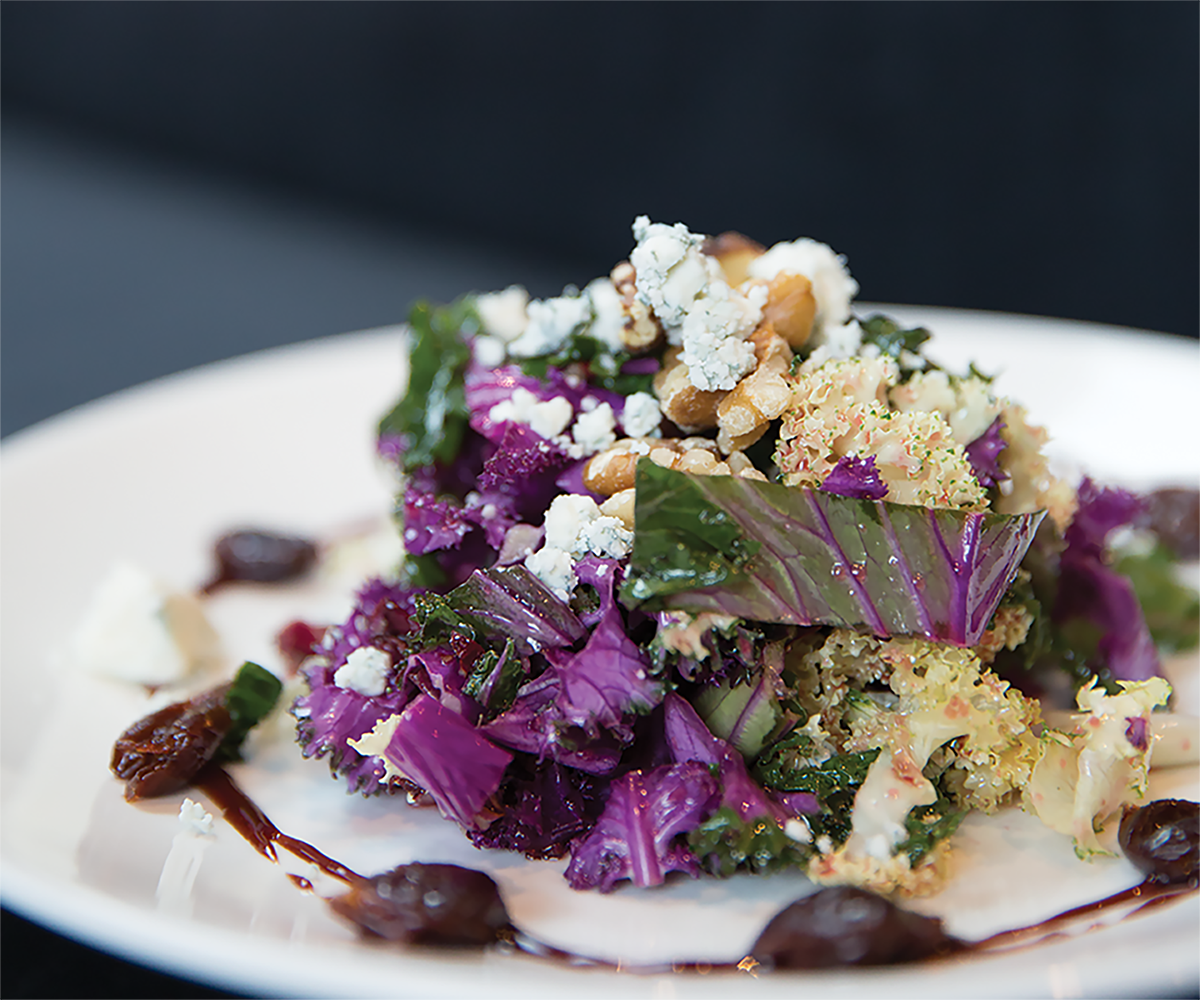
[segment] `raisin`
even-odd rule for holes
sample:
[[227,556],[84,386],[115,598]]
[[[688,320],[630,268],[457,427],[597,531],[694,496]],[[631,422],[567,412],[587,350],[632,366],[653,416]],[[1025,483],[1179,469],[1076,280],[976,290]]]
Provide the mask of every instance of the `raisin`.
[[293,580],[302,576],[316,563],[317,546],[307,539],[260,530],[247,529],[231,532],[221,537],[215,544],[214,551],[218,564],[218,573],[202,590],[209,594],[222,585],[232,582],[278,583]]
[[1162,883],[1183,883],[1195,878],[1200,864],[1200,804],[1188,800],[1162,799],[1124,813],[1119,828],[1119,844],[1131,863],[1151,881]]
[[455,865],[414,863],[403,865],[354,885],[349,892],[330,901],[333,911],[357,924],[365,933],[396,942],[464,947],[481,947],[504,937],[511,929],[511,923],[495,882],[484,873]]
[[126,782],[125,798],[130,801],[168,794],[188,786],[199,772],[213,757],[233,723],[225,699],[232,685],[224,684],[187,701],[172,704],[142,719],[127,729],[114,743],[110,770]]
[[769,922],[752,949],[752,957],[763,964],[780,968],[806,969],[850,965],[880,965],[922,960],[933,955],[957,950],[961,943],[945,934],[940,919],[922,916],[903,909],[884,898],[856,887],[838,886],[823,889],[786,907]]

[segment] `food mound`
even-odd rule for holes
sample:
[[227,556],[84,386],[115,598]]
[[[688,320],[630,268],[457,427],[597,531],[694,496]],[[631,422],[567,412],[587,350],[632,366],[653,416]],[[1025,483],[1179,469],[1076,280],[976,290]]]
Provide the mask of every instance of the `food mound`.
[[[329,629],[302,668],[309,688],[293,707],[305,756],[325,756],[353,791],[407,793],[410,801],[431,801],[479,847],[515,850],[537,858],[569,857],[565,878],[577,889],[660,884],[669,872],[725,874],[798,867],[816,882],[923,893],[945,878],[950,837],[965,814],[1018,802],[1089,855],[1102,850],[1096,828],[1146,789],[1151,711],[1171,694],[1133,587],[1108,558],[1109,536],[1138,515],[1140,500],[1123,491],[1055,478],[1042,451],[1048,436],[982,372],[949,373],[924,354],[928,331],[853,312],[857,284],[831,248],[806,238],[765,248],[735,233],[711,238],[640,217],[630,258],[582,289],[535,301],[520,287],[412,310],[408,390],[379,426],[378,454],[400,475],[396,515],[407,555],[394,578],[367,581],[347,622]],[[1047,728],[1031,691],[1075,688],[1079,715],[1069,732]]]

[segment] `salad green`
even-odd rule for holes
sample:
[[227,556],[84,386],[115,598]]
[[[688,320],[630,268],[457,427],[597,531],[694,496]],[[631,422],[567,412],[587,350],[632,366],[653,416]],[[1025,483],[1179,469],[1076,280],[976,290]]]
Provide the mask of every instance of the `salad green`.
[[[395,512],[407,555],[393,575],[365,582],[347,621],[328,630],[303,669],[308,690],[293,706],[304,755],[325,758],[354,792],[422,791],[479,846],[568,859],[565,878],[578,890],[656,885],[673,872],[720,875],[799,868],[815,881],[917,893],[935,889],[948,876],[955,829],[968,812],[1020,805],[1094,855],[1097,827],[1144,793],[1153,712],[1169,701],[1158,651],[1196,642],[1197,601],[1174,582],[1165,548],[1116,562],[1111,540],[1137,519],[1144,500],[1123,490],[1056,477],[1043,450],[1048,435],[974,367],[957,376],[926,357],[931,331],[853,312],[858,285],[830,247],[805,238],[767,248],[730,233],[714,239],[638,218],[630,258],[582,289],[535,301],[519,286],[412,311],[409,386],[379,427],[379,454],[401,477]],[[1078,715],[1061,731],[1046,725],[1036,695],[1057,677],[1076,687]],[[384,675],[356,670],[366,656]]]

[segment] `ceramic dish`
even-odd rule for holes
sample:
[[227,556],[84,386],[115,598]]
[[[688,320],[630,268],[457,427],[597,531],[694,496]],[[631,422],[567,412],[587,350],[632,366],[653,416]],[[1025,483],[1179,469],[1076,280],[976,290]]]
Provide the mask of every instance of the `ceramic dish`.
[[[400,800],[349,797],[321,762],[303,761],[283,721],[255,737],[251,760],[234,771],[245,789],[279,827],[366,874],[410,860],[451,861],[485,869],[499,881],[515,922],[545,942],[621,966],[585,967],[513,954],[405,950],[361,942],[313,893],[300,891],[284,873],[311,874],[298,859],[271,865],[218,818],[215,835],[194,858],[191,892],[165,893],[158,885],[176,833],[181,794],[130,807],[106,767],[112,739],[153,704],[141,688],[79,676],[63,660],[64,642],[90,592],[115,558],[130,558],[180,588],[196,586],[210,573],[210,542],[230,526],[256,524],[328,538],[383,525],[392,497],[372,454],[374,421],[393,399],[403,375],[402,331],[385,329],[264,353],[158,381],[68,413],[12,437],[3,447],[2,815],[0,837],[4,904],[69,935],[171,972],[253,993],[346,996],[680,996],[920,996],[1147,995],[1196,989],[1197,898],[1031,948],[918,966],[815,974],[667,971],[672,961],[738,962],[773,911],[807,890],[800,876],[672,882],[656,891],[621,889],[608,896],[572,892],[561,878],[562,864],[475,850],[454,825]],[[1197,346],[1183,340],[1089,325],[958,311],[888,307],[899,319],[925,322],[935,333],[933,356],[949,366],[999,371],[998,391],[1027,403],[1033,420],[1052,429],[1056,461],[1106,482],[1137,488],[1195,484],[1200,475],[1193,414]],[[967,820],[956,839],[956,877],[941,894],[912,904],[967,939],[1031,922],[1136,884],[1138,877],[1123,858],[1078,862],[1069,842],[1018,811]],[[273,634],[294,617],[332,621],[345,614],[358,576],[381,556],[379,532],[366,535],[308,582],[275,589],[232,589],[209,600],[231,667],[245,657],[278,667]],[[1154,794],[1200,798],[1200,768],[1155,772]],[[1183,710],[1200,714],[1195,655],[1172,663]]]

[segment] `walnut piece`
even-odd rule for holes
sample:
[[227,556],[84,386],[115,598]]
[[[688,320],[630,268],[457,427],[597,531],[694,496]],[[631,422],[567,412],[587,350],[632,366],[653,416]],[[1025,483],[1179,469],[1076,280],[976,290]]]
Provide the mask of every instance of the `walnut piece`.
[[769,323],[780,336],[794,349],[804,345],[811,334],[816,311],[816,303],[810,279],[800,274],[780,272],[769,282],[767,303],[763,311],[764,323]]
[[648,350],[660,340],[663,332],[660,324],[647,305],[636,298],[636,272],[630,261],[622,261],[612,270],[610,277],[621,299],[625,318],[625,323],[620,335],[625,348],[634,353]]
[[719,404],[717,409],[718,447],[726,453],[743,449],[758,440],[765,432],[771,421],[782,414],[791,400],[791,388],[785,377],[791,364],[792,352],[785,340],[776,333],[770,325],[763,324],[749,338],[754,345],[757,362],[755,370],[741,380]]
[[716,258],[720,264],[726,281],[732,288],[742,284],[749,276],[748,269],[751,262],[765,252],[765,248],[760,244],[739,233],[730,231],[705,240],[701,248],[703,253]]
[[672,347],[664,354],[662,368],[655,376],[653,386],[664,414],[684,432],[693,432],[717,427],[717,407],[729,390],[701,390],[691,384],[687,367],[680,359],[682,348]]

